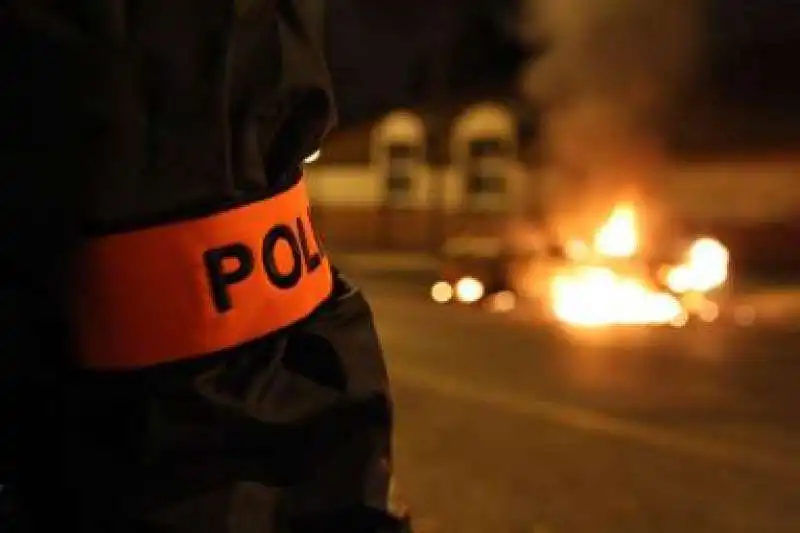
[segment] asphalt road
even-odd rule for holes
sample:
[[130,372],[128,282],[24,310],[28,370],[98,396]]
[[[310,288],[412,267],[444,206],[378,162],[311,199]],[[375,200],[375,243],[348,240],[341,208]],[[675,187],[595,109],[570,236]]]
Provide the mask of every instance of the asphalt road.
[[551,325],[428,302],[424,285],[355,276],[371,299],[386,352],[397,402],[396,467],[399,488],[413,509],[420,533],[800,533],[800,330],[787,321],[781,326],[740,328],[726,323],[682,329],[608,331],[603,333],[573,334]]

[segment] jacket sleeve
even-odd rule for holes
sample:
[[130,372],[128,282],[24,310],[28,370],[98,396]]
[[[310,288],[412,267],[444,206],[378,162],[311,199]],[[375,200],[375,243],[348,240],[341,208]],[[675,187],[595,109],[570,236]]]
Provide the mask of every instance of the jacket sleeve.
[[[341,531],[380,533],[410,533],[410,521],[407,509],[398,498],[393,482],[392,434],[394,409],[382,349],[375,329],[371,310],[361,291],[337,272],[334,296],[310,321],[294,333],[295,339],[303,339],[305,357],[335,361],[341,373],[347,398],[346,408],[331,416],[331,422],[337,424],[335,433],[320,431],[318,440],[326,451],[320,455],[319,465],[307,479],[289,489],[285,498],[292,533],[335,533]],[[289,350],[287,360],[295,372],[312,374],[301,365],[292,364],[292,354]]]
[[[0,54],[1,94],[0,214],[3,231],[0,262],[0,485],[12,488],[0,491],[0,531],[17,533],[4,510],[3,495],[10,495],[34,514],[83,531],[261,531],[277,517],[285,517],[292,533],[400,531],[402,520],[389,506],[391,402],[380,349],[367,304],[358,292],[348,290],[291,332],[238,348],[236,354],[128,375],[67,375],[67,334],[64,289],[68,287],[68,259],[80,233],[79,223],[96,184],[92,176],[118,178],[117,168],[127,166],[103,150],[108,132],[95,114],[107,104],[114,125],[126,134],[125,108],[116,105],[114,91],[104,90],[104,69],[121,66],[109,59],[107,32],[115,32],[119,0],[78,1],[14,0],[0,3]],[[293,17],[284,16],[278,31],[285,68],[280,86],[315,87],[325,85],[324,73],[310,67],[303,32],[292,28]],[[344,377],[331,383],[319,377],[321,361],[333,361]],[[296,127],[286,127],[289,146],[308,144],[291,134]],[[278,492],[279,509],[271,512],[264,502]],[[124,523],[129,529],[102,527],[107,523]],[[298,7],[314,7],[310,0],[296,0]],[[253,65],[244,64],[242,78],[252,73]],[[290,2],[274,2],[286,11]]]

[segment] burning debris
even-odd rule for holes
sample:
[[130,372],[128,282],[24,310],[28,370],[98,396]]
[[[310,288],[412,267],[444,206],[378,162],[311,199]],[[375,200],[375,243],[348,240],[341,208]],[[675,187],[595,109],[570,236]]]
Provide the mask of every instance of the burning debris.
[[[533,41],[546,42],[546,51],[522,74],[523,91],[542,113],[547,174],[556,177],[553,193],[547,195],[547,224],[550,242],[531,253],[508,248],[493,256],[476,254],[450,258],[445,279],[433,286],[432,297],[436,302],[486,303],[492,311],[509,311],[520,299],[542,301],[549,315],[561,323],[577,327],[601,327],[617,325],[685,325],[693,316],[710,323],[720,315],[711,295],[725,285],[729,271],[729,250],[710,236],[694,240],[675,260],[656,263],[652,255],[669,251],[649,233],[658,230],[661,204],[653,196],[667,157],[662,151],[664,126],[669,124],[676,99],[697,67],[700,54],[696,31],[702,3],[692,0],[596,0],[526,0],[522,32]],[[598,228],[583,216],[606,210],[614,199],[636,197],[637,202],[618,202]],[[648,223],[641,220],[645,204]],[[570,238],[588,234],[584,240]]]
[[[481,277],[479,265],[475,260],[456,260],[463,268],[448,281],[439,281],[431,287],[431,298],[438,303],[455,302],[468,305],[483,303],[491,312],[502,313],[514,310],[520,298],[537,300],[544,305],[546,315],[565,325],[582,328],[594,328],[621,325],[632,326],[661,325],[684,326],[693,316],[704,322],[714,322],[720,313],[711,296],[727,283],[729,272],[729,253],[726,247],[716,239],[705,237],[695,239],[675,261],[654,264],[644,254],[640,217],[634,203],[623,202],[616,205],[605,221],[594,232],[589,240],[574,239],[565,243],[554,256],[535,252],[522,259],[528,266],[520,270],[509,263],[501,265],[507,276],[505,283]],[[486,256],[485,262],[501,263],[514,253]],[[490,272],[496,269],[485,268],[482,272]]]
[[596,232],[592,244],[574,241],[566,248],[572,262],[550,280],[550,305],[553,315],[562,322],[579,327],[595,327],[617,325],[636,325],[669,324],[682,327],[693,313],[707,321],[713,321],[717,315],[716,305],[704,297],[723,285],[728,277],[729,253],[725,246],[713,238],[702,238],[693,242],[682,261],[675,265],[664,265],[653,276],[643,263],[636,260],[641,247],[636,212],[631,204],[617,205],[608,219]]

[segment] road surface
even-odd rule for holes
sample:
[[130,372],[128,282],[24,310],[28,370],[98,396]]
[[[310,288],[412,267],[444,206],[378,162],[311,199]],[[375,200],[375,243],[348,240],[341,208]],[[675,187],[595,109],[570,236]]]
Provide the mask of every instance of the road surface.
[[396,462],[399,487],[413,509],[420,533],[800,533],[800,327],[740,328],[727,324],[681,329],[622,331],[577,335],[554,327],[428,302],[424,285],[356,276],[371,299],[388,360],[397,402]]

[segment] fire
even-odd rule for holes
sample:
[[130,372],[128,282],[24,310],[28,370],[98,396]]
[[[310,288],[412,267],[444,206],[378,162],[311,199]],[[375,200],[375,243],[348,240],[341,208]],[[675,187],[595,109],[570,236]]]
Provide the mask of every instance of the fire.
[[681,326],[686,323],[690,310],[678,295],[702,295],[725,284],[728,274],[729,253],[724,245],[711,238],[698,239],[690,246],[683,263],[665,270],[662,281],[670,291],[660,289],[645,275],[623,270],[613,262],[635,257],[640,250],[640,230],[636,210],[632,204],[624,203],[616,206],[607,220],[596,232],[591,245],[577,241],[567,244],[567,254],[575,264],[552,278],[550,282],[550,294],[553,315],[562,322],[579,327],[599,327],[615,325],[641,325],[670,324]]
[[586,327],[595,327],[616,325],[667,324],[671,323],[680,324],[684,319],[684,311],[679,301],[673,296],[667,293],[652,290],[641,280],[618,275],[612,269],[605,267],[577,267],[574,271],[564,275],[558,275],[552,280],[553,312],[557,318],[572,325]]
[[680,294],[691,292],[697,292],[704,293],[720,287],[727,279],[729,262],[729,252],[722,244],[712,238],[701,238],[694,242],[690,248],[685,263],[669,270],[664,278],[668,287],[673,291]]
[[606,257],[619,258],[626,258],[634,256],[639,247],[638,222],[633,205],[625,203],[616,207],[607,221],[597,232],[594,239],[594,251]]

